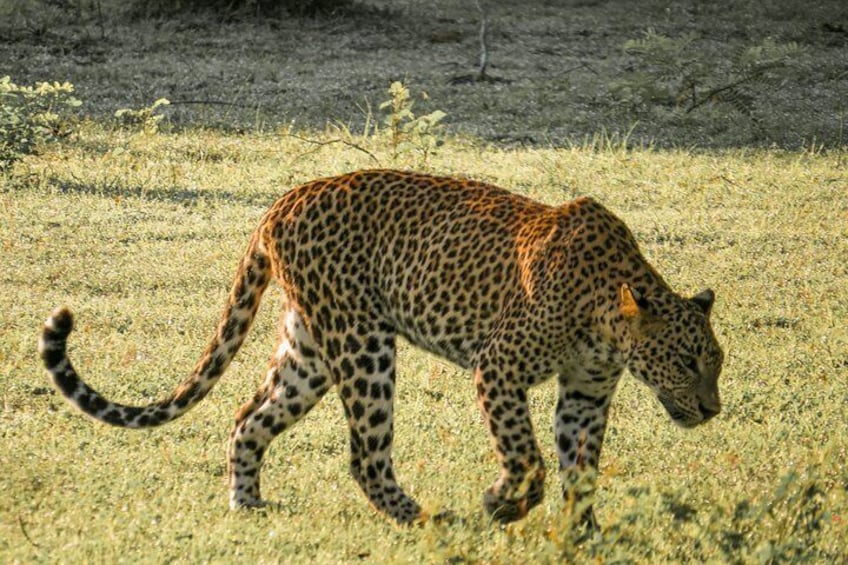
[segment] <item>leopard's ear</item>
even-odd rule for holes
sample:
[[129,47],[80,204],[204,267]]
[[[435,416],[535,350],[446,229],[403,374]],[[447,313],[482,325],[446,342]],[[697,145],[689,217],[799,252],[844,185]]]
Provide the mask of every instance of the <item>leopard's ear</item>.
[[648,333],[661,327],[664,323],[662,319],[654,313],[654,306],[639,292],[626,283],[623,283],[619,289],[619,309],[625,320],[629,322],[631,329],[636,336],[643,336]]
[[619,290],[620,310],[625,319],[634,320],[639,318],[648,313],[650,305],[640,293],[631,287],[627,283],[623,283]]
[[706,289],[689,299],[698,306],[703,311],[705,315],[709,316],[715,299],[715,293],[710,289]]

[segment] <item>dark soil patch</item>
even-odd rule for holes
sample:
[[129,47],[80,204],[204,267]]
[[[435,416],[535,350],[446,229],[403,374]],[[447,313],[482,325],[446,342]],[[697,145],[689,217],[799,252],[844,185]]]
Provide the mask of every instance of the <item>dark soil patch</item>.
[[[322,129],[336,123],[360,132],[370,111],[375,115],[391,81],[404,80],[414,92],[427,91],[430,100],[417,102],[418,111],[442,110],[448,113],[445,123],[455,132],[502,144],[577,144],[595,136],[620,140],[630,132],[629,143],[711,148],[776,145],[787,148],[845,145],[848,135],[844,130],[848,105],[848,7],[844,0],[759,2],[754,0],[701,2],[562,0],[483,0],[489,11],[489,64],[487,81],[468,80],[476,73],[479,55],[479,13],[473,1],[367,1],[360,13],[324,19],[244,19],[223,23],[210,14],[134,21],[105,1],[102,21],[93,5],[83,9],[60,8],[78,3],[38,0],[18,0],[0,16],[0,74],[22,85],[45,80],[67,80],[75,84],[85,112],[97,118],[110,117],[118,108],[147,106],[161,96],[173,101],[167,112],[172,124],[246,129],[288,127]],[[779,42],[796,42],[805,49],[780,82],[753,88],[749,111],[740,111],[727,104],[706,104],[691,112],[673,104],[638,104],[615,97],[609,86],[639,67],[639,61],[621,49],[625,40],[637,38],[649,27],[671,37],[695,31],[708,63],[722,69],[729,58],[769,37]]]

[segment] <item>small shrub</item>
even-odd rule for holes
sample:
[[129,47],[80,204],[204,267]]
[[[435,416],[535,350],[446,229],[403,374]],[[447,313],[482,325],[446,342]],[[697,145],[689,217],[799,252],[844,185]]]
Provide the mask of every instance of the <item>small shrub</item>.
[[0,79],[0,171],[6,171],[17,161],[26,155],[35,152],[39,144],[59,139],[68,135],[70,129],[67,119],[61,115],[66,110],[80,106],[81,102],[73,96],[73,85],[67,82],[41,82],[33,86],[19,86],[12,82],[8,75]]
[[161,98],[155,101],[151,106],[135,109],[126,108],[117,110],[114,115],[121,127],[128,129],[139,129],[146,134],[152,135],[161,132],[161,123],[165,115],[157,113],[157,109],[170,104],[169,99]]
[[[408,88],[400,82],[392,82],[388,92],[391,97],[380,104],[379,109],[387,111],[384,122],[389,134],[392,151],[392,160],[396,161],[402,153],[418,152],[421,165],[425,164],[429,158],[443,142],[441,138],[442,120],[446,117],[446,113],[440,110],[436,110],[428,114],[416,117],[412,110],[414,105]],[[422,99],[427,100],[427,94],[422,92]]]
[[677,38],[662,36],[649,27],[642,38],[630,40],[624,43],[623,48],[626,53],[636,56],[641,64],[642,69],[629,74],[622,80],[615,84],[615,89],[620,95],[633,97],[635,102],[663,103],[680,102],[705,81],[708,73],[703,57],[691,47],[698,37],[692,32]]

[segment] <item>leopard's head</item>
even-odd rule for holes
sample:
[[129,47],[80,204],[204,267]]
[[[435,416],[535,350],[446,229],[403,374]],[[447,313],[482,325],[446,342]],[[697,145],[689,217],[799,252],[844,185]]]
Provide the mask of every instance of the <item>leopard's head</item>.
[[651,388],[676,424],[688,428],[704,423],[721,411],[718,382],[724,355],[711,328],[710,316],[715,294],[709,289],[687,299],[668,293],[653,297],[645,296],[626,284],[619,291],[620,309],[631,336],[631,348],[628,360],[628,370],[638,379]]

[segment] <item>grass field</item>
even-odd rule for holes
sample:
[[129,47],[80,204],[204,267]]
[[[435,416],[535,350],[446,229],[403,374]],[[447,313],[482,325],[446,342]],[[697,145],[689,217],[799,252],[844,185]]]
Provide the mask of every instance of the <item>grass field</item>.
[[[844,129],[848,14],[842,2],[831,0],[802,8],[794,2],[678,3],[581,0],[572,4],[492,2],[492,73],[505,82],[451,85],[446,78],[475,69],[477,18],[459,3],[434,0],[430,19],[422,20],[420,3],[399,0],[387,28],[382,20],[238,21],[225,25],[205,19],[98,20],[95,3],[16,0],[0,5],[0,72],[17,82],[72,80],[85,114],[69,122],[71,135],[24,158],[0,179],[0,563],[550,563],[848,563],[848,154]],[[720,383],[725,410],[712,422],[690,432],[674,426],[651,393],[626,375],[613,404],[594,507],[604,533],[578,544],[571,536],[555,472],[548,473],[546,500],[523,521],[502,528],[487,522],[480,499],[498,472],[467,373],[401,343],[398,378],[395,459],[400,482],[431,514],[449,508],[459,521],[399,530],[371,510],[348,472],[348,435],[340,404],[331,393],[302,423],[272,444],[263,474],[263,495],[280,505],[261,513],[228,511],[224,452],[234,412],[258,386],[275,340],[279,294],[270,289],[249,339],[216,389],[192,413],[164,428],[138,433],[94,424],[75,412],[54,392],[37,358],[36,341],[45,316],[63,303],[77,315],[69,350],[82,376],[109,398],[138,405],[163,396],[187,374],[207,343],[249,234],[268,205],[294,185],[312,178],[380,165],[475,177],[552,204],[584,194],[597,198],[629,224],[650,260],[677,291],[688,295],[710,286],[717,294],[712,323],[727,355]],[[803,43],[802,76],[757,97],[754,118],[717,107],[690,113],[669,106],[629,109],[609,98],[609,84],[632,62],[620,46],[652,24],[663,33],[698,30],[714,56],[772,37]],[[448,113],[435,155],[403,150],[396,159],[386,132],[370,133],[389,82],[408,77],[422,113],[439,107]],[[117,126],[114,110],[147,106],[160,96],[206,104],[171,104],[158,134]],[[551,426],[556,386],[547,382],[529,396],[548,470],[556,468]]]
[[[42,319],[57,304],[71,305],[79,320],[70,351],[84,377],[112,398],[139,403],[164,395],[192,366],[212,328],[246,237],[266,206],[295,182],[369,165],[371,157],[341,143],[320,147],[280,134],[233,136],[204,131],[152,136],[83,123],[71,139],[21,163],[0,189],[2,415],[0,421],[0,562],[514,562],[526,554],[538,563],[565,558],[583,562],[844,562],[848,540],[848,342],[846,294],[848,239],[845,155],[749,151],[713,153],[631,151],[615,146],[505,151],[450,139],[428,166],[431,170],[483,178],[553,204],[582,193],[598,197],[627,220],[651,260],[677,289],[689,294],[709,285],[718,292],[713,323],[728,355],[721,381],[725,410],[713,423],[690,432],[674,427],[649,392],[627,377],[616,398],[602,464],[597,509],[604,535],[576,546],[567,534],[554,472],[549,476],[547,500],[525,520],[502,529],[488,524],[480,506],[481,492],[497,472],[467,374],[407,346],[401,346],[396,451],[400,480],[431,512],[447,507],[463,518],[459,523],[398,530],[373,513],[347,473],[347,434],[339,404],[329,397],[305,421],[271,447],[264,475],[265,494],[282,507],[260,514],[227,511],[224,452],[233,412],[256,387],[274,340],[276,292],[269,292],[252,336],[219,386],[197,410],[170,426],[139,434],[94,424],[74,412],[52,391],[36,358],[35,343]],[[550,467],[555,466],[550,424],[555,394],[547,384],[531,394],[536,426]],[[387,144],[373,139],[364,147],[382,161],[390,154]]]

